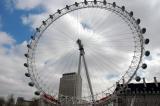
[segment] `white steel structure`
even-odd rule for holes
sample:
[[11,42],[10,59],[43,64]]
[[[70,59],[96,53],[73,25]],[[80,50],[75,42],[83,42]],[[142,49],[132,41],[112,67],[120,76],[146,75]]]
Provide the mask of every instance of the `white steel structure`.
[[[114,91],[116,87],[116,82],[125,84],[122,89],[134,78],[139,82],[140,78],[137,74],[139,68],[146,69],[147,65],[144,63],[142,63],[143,55],[147,56],[151,55],[149,51],[145,51],[144,45],[149,43],[149,39],[142,36],[146,32],[146,28],[141,28],[139,24],[140,24],[140,19],[133,18],[133,12],[128,12],[125,8],[125,6],[117,6],[115,2],[109,4],[106,0],[102,1],[90,1],[84,0],[84,2],[76,2],[71,5],[67,5],[63,9],[59,9],[53,14],[49,15],[49,18],[43,21],[41,26],[37,28],[35,34],[31,38],[27,46],[28,48],[28,53],[24,54],[28,61],[24,65],[29,70],[25,75],[31,79],[30,86],[34,86],[39,90],[34,93],[37,95],[42,95],[51,100],[55,104],[61,104],[58,100],[57,92],[55,90],[59,82],[59,81],[53,78],[61,79],[60,78],[61,75],[68,70],[75,71],[78,69],[77,73],[79,75],[83,73],[82,77],[86,75],[86,84],[83,80],[82,82],[88,86],[88,91],[84,90],[84,94],[82,94],[82,98],[80,98],[66,97],[64,96],[65,100],[72,101],[76,105],[81,104],[85,104],[87,105],[92,104],[96,105],[100,101],[107,100],[110,98],[114,97]],[[124,71],[120,78],[115,82],[112,86],[108,85],[108,88],[104,87],[102,91],[94,90],[98,86],[95,84],[101,82],[94,82],[92,77],[94,76],[95,70],[103,70],[105,75],[105,70],[111,70],[116,72],[116,70],[120,70],[122,69]],[[102,12],[109,12],[113,15],[118,17],[114,19],[121,19],[117,22],[122,24],[122,26],[116,24],[119,28],[115,30],[118,27],[111,26],[107,26],[107,22],[112,25],[114,17],[109,19],[111,20],[106,22],[106,18],[101,17],[105,17],[106,13],[102,14]],[[67,22],[63,20],[63,17],[71,19],[71,23],[76,18],[71,15],[75,15],[77,18],[77,25],[73,26],[70,22],[67,27]],[[128,66],[125,65],[125,59],[121,57],[127,52],[130,57]],[[53,38],[52,42],[45,41],[45,37],[49,35],[50,32],[54,32]],[[74,28],[77,29],[77,33],[68,34],[71,29],[67,28],[71,26],[73,30]],[[123,62],[122,58],[124,60],[124,64],[116,66],[117,61]],[[118,53],[115,56],[111,55],[116,48]],[[51,58],[50,54],[50,50],[52,50],[53,57]],[[123,29],[123,22],[126,26],[126,30]],[[128,68],[125,71],[124,68],[117,68],[122,67]],[[85,12],[89,11],[87,15],[85,16]],[[125,34],[127,30],[131,33]],[[89,20],[85,19],[87,17],[91,18]],[[119,58],[118,60],[113,62],[113,60]],[[93,14],[89,12],[93,10]],[[50,29],[52,25],[54,29]],[[54,48],[50,48],[51,44]],[[123,40],[126,39],[127,43]],[[93,21],[95,17],[95,23]],[[124,47],[128,47],[125,50]],[[46,60],[42,59],[46,57]],[[63,22],[66,22],[64,25]],[[115,28],[114,30],[111,28]],[[42,44],[46,44],[45,46]],[[106,47],[110,47],[109,49]],[[130,50],[129,48],[133,48]],[[105,62],[108,61],[108,63]]]

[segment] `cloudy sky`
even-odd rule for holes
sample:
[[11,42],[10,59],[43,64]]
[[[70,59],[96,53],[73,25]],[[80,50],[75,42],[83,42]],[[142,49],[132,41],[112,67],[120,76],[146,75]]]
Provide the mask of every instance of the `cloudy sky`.
[[[132,48],[117,48],[111,49],[106,47],[104,50],[103,45],[111,45],[104,42],[105,36],[98,36],[103,34],[107,32],[103,28],[110,28],[109,34],[114,34],[121,33],[119,34],[129,33],[128,27],[121,21],[116,17],[110,13],[106,13],[101,10],[96,10],[95,13],[97,13],[96,18],[92,18],[95,16],[93,10],[83,10],[85,11],[74,12],[65,16],[55,23],[44,33],[45,37],[40,40],[39,48],[37,50],[37,65],[40,67],[36,67],[40,70],[40,76],[43,80],[47,76],[48,79],[46,79],[42,82],[45,83],[51,78],[55,81],[49,81],[50,86],[52,83],[57,84],[60,77],[59,75],[63,73],[72,71],[76,69],[76,64],[78,59],[77,55],[77,46],[75,42],[78,37],[70,35],[78,35],[76,31],[81,32],[80,36],[83,42],[85,47],[89,49],[86,50],[86,59],[88,60],[88,64],[94,72],[96,74],[91,74],[91,77],[93,77],[93,85],[95,92],[98,92],[97,89],[107,87],[102,85],[103,83],[110,84],[109,81],[112,80],[120,74],[122,74],[117,69],[125,69],[124,65],[128,65],[128,61],[131,61],[130,52],[125,52],[133,50]],[[72,0],[1,0],[0,3],[0,96],[6,96],[10,94],[13,94],[17,96],[23,96],[27,98],[32,97],[35,90],[35,88],[31,88],[27,85],[30,80],[25,77],[24,73],[28,71],[23,67],[23,64],[26,60],[23,54],[27,52],[26,45],[30,37],[33,33],[35,28],[41,25],[42,20],[47,19],[49,14],[53,14],[56,10],[63,7],[68,4],[72,4],[76,1]],[[147,81],[152,81],[154,76],[158,77],[160,82],[159,74],[160,64],[160,49],[159,45],[160,39],[159,35],[160,31],[159,29],[160,27],[160,0],[116,0],[118,5],[125,5],[128,11],[134,11],[135,18],[139,18],[142,20],[140,25],[147,28],[147,33],[143,36],[146,38],[150,38],[151,42],[146,48],[151,51],[151,56],[148,58],[144,58],[145,62],[148,63],[148,67],[146,70],[142,70],[138,73],[143,77],[146,77]],[[117,62],[118,66],[113,68],[113,65],[110,61],[110,66],[104,66],[107,64],[96,65],[93,68],[93,64],[106,63],[103,61],[109,59],[113,62]],[[69,37],[73,37],[71,41],[68,39],[69,43],[59,42],[56,40],[59,39],[63,41],[67,40],[62,33],[66,33],[65,31],[68,31]],[[92,27],[91,20],[103,20],[98,28],[96,27]],[[54,77],[48,74],[52,72],[53,68],[49,66],[54,66],[54,68],[60,70],[55,72]],[[107,54],[105,50],[108,50],[113,56],[117,56],[119,58],[108,58],[112,55]],[[53,65],[57,60],[63,67],[59,68],[59,65]],[[65,64],[64,60],[68,60],[69,56],[71,61],[67,63],[71,65],[68,65]],[[106,72],[104,79],[103,75],[104,69],[111,70],[111,71]],[[49,35],[51,34],[59,34],[59,38]],[[106,25],[102,23],[104,20],[108,20]],[[93,53],[93,51],[97,51],[95,48],[104,53],[96,52]],[[128,47],[132,47],[132,43],[128,43]],[[47,65],[47,73],[43,72]],[[123,31],[117,30],[123,26]],[[115,48],[119,43],[113,43]],[[123,65],[121,64],[123,60],[127,60]],[[102,60],[102,57],[96,55],[101,55],[106,58]],[[101,70],[101,72],[97,72],[93,70]],[[93,55],[96,58],[93,62]],[[65,29],[64,32],[58,30]],[[121,43],[121,45],[126,45],[126,43]],[[113,2],[112,0],[108,0],[109,2]],[[92,33],[94,29],[96,33]],[[126,53],[125,56],[120,55]],[[42,63],[46,63],[45,67]],[[98,84],[99,88],[95,88]],[[130,37],[129,34],[125,36]],[[91,38],[92,34],[95,36]],[[110,27],[106,26],[110,24]],[[53,46],[47,46],[49,45],[55,45]],[[117,50],[120,52],[117,54]],[[100,62],[97,62],[98,58]],[[68,69],[65,72],[64,69]],[[55,86],[53,84],[52,89]],[[57,52],[53,51],[56,49]],[[122,39],[114,37],[117,39]],[[91,44],[86,44],[89,42]],[[63,47],[66,49],[61,49]],[[82,71],[82,76],[84,73]],[[89,15],[87,14],[92,13]]]

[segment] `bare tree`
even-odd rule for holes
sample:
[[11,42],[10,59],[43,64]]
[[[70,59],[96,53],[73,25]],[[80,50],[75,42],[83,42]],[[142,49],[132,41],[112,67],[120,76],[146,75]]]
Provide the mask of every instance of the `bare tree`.
[[31,102],[30,106],[38,106],[39,101],[40,100],[36,98],[32,98],[32,102]]
[[2,97],[0,97],[0,106],[4,106],[5,104],[5,99]]
[[17,99],[16,106],[24,106],[24,98],[22,97],[18,97]]
[[10,96],[9,94],[6,104],[6,106],[14,106],[15,105],[15,101],[14,96],[12,93]]

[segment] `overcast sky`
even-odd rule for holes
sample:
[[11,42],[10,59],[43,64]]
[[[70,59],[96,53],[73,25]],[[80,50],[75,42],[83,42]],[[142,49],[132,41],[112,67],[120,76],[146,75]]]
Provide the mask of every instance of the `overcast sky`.
[[[33,33],[35,28],[41,25],[42,20],[48,19],[48,15],[54,13],[58,9],[62,8],[68,4],[72,4],[76,1],[72,0],[2,0],[0,3],[0,96],[6,96],[10,94],[13,94],[17,96],[23,96],[27,98],[32,97],[35,90],[35,88],[31,88],[27,85],[30,80],[24,76],[24,73],[28,71],[23,67],[23,64],[26,60],[23,54],[27,52],[26,45],[30,37]],[[140,75],[145,78],[149,81],[153,81],[153,77],[157,76],[160,82],[160,46],[160,35],[159,37],[160,29],[160,0],[116,0],[119,6],[125,5],[128,11],[134,11],[134,16],[141,19],[141,26],[147,28],[147,33],[143,36],[151,40],[150,44],[145,47],[146,49],[151,51],[151,56],[148,58],[144,58],[145,62],[148,63],[148,68],[145,70],[141,70]],[[91,40],[84,34],[92,34],[88,30],[92,29],[93,31],[94,27],[89,27],[90,23],[88,19],[89,15],[83,15],[87,13],[80,12],[79,20],[86,18],[82,23],[76,21],[76,11],[75,13],[67,15],[62,19],[54,24],[44,33],[45,37],[41,41],[40,48],[38,49],[40,53],[37,56],[37,61],[40,61],[36,65],[40,65],[42,61],[47,63],[48,67],[54,63],[51,59],[57,56],[52,54],[54,49],[58,46],[60,48],[67,45],[55,43],[48,39],[55,39],[55,37],[50,37],[49,34],[59,34],[55,31],[60,27],[64,28],[68,28],[64,30],[71,31],[67,33],[75,34],[74,31],[77,27],[82,33],[81,38],[85,40]],[[65,50],[71,51],[76,49],[71,48],[61,51],[62,49],[56,50],[59,52],[55,52],[61,56],[65,56],[56,58],[59,59],[59,63],[63,64],[63,60],[66,60],[72,54],[71,62],[76,64],[76,60],[78,60],[75,55],[78,51],[73,51],[73,53],[64,55],[63,53],[67,53]],[[103,80],[102,74],[94,71],[96,75],[91,75],[98,77],[93,85],[102,84],[102,80],[109,84],[107,81],[113,77],[117,77],[117,72],[109,71],[108,77]],[[97,54],[93,54],[87,57],[89,63],[87,64],[95,69],[99,69],[103,70],[105,67],[100,69],[98,65],[93,67],[93,64],[97,64],[96,61],[92,61],[92,56],[95,56]],[[99,36],[98,34],[94,34],[95,36],[92,40],[98,39],[95,44],[99,46],[106,44],[103,42],[104,36]],[[119,19],[112,17],[106,18],[110,20],[107,24],[119,26],[115,23]],[[118,63],[116,64],[121,63],[121,59],[125,60],[127,55],[127,59],[130,58],[130,52],[126,52],[125,51],[126,55],[119,58],[119,61],[115,61]],[[55,76],[63,73],[61,71],[57,72],[54,77],[56,81],[51,83],[57,83],[60,77]],[[98,31],[104,30],[102,29],[108,26],[103,25],[103,27],[98,27]],[[103,11],[100,11],[98,19],[101,19],[100,15],[104,15]],[[110,51],[116,56],[120,55],[121,51],[117,55],[115,51]],[[104,53],[104,57],[108,57],[111,55]],[[45,46],[51,43],[51,44],[55,46]],[[84,27],[87,27],[87,31],[83,30]],[[123,31],[128,31],[126,26]],[[38,69],[44,69],[43,65]],[[62,66],[61,68],[57,68],[60,70],[64,70]],[[44,53],[45,50],[52,50]],[[89,48],[90,44],[85,46]],[[51,72],[49,68],[48,69],[48,73]],[[113,2],[112,0],[108,0],[109,2]],[[83,26],[83,22],[84,22],[86,26]],[[92,52],[88,49],[88,53]],[[46,76],[49,78],[54,76]],[[95,87],[95,91],[99,88]],[[124,25],[123,22],[119,25]],[[68,45],[70,47],[73,45],[69,44]],[[102,48],[97,49],[102,51]],[[120,51],[118,47],[116,50]],[[51,29],[55,27],[55,30]],[[47,54],[47,60],[45,57]],[[43,74],[45,78],[43,71],[41,75]],[[92,12],[91,16],[93,15],[93,11]],[[113,22],[114,18],[116,21]],[[102,58],[100,57],[97,56],[97,58]],[[111,21],[114,23],[109,23]],[[116,26],[112,28],[117,28]],[[64,38],[60,40],[65,40]],[[39,59],[38,57],[43,57]],[[77,68],[74,67],[73,70]],[[101,85],[103,87],[107,87],[102,85]],[[125,62],[127,63],[129,60]],[[46,80],[45,79],[44,84]]]

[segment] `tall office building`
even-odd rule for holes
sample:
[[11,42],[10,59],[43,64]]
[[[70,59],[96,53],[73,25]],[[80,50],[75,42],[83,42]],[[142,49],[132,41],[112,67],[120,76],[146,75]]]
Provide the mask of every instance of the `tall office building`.
[[61,96],[62,95],[76,98],[81,98],[82,94],[82,81],[81,76],[74,72],[72,73],[67,73],[63,74],[62,78],[60,79],[59,94],[59,99]]

